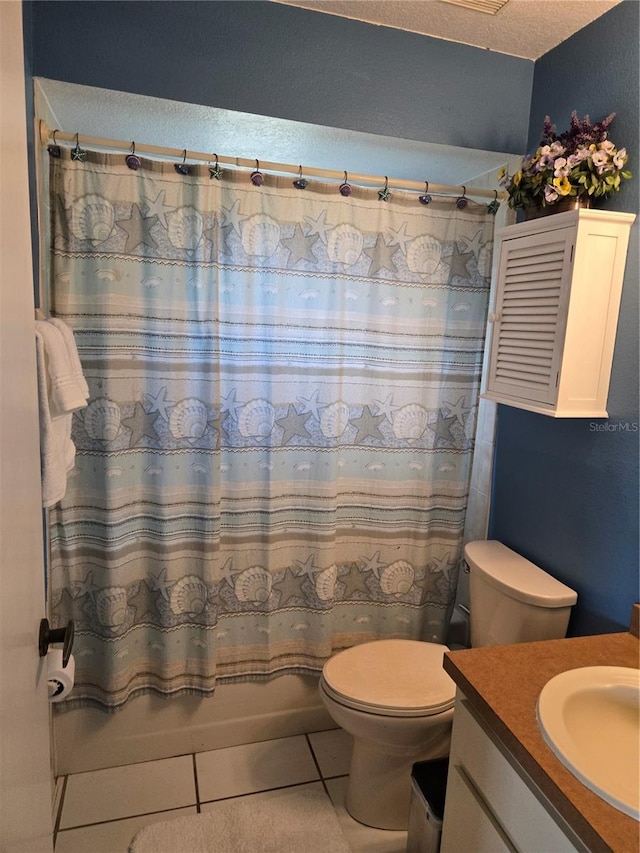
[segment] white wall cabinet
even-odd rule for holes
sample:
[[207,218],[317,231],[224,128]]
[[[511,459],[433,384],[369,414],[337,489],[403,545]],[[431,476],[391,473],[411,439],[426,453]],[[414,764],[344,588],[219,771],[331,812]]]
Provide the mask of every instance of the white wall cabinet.
[[441,844],[441,853],[460,853],[465,850],[480,853],[586,853],[586,849],[521,767],[499,747],[475,716],[464,696],[458,691],[456,702]]
[[607,417],[606,405],[630,228],[635,218],[634,214],[578,209],[504,227],[497,232],[499,262],[494,312],[490,316],[490,357],[485,397],[494,401],[556,417]]

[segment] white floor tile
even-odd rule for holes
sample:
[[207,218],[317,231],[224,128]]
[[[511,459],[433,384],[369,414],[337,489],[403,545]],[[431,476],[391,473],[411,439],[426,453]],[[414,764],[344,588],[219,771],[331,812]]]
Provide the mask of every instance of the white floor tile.
[[72,829],[59,832],[56,840],[55,853],[127,853],[130,844],[135,835],[143,828],[149,824],[187,815],[195,815],[197,811],[195,806],[189,808],[179,809],[133,818],[124,819],[77,829]]
[[319,775],[305,737],[301,735],[247,745],[225,748],[197,754],[196,759],[200,801],[203,802],[257,792],[284,786],[316,780]]
[[323,778],[346,775],[349,773],[353,738],[343,730],[338,728],[332,730],[313,733],[308,735],[311,745]]
[[406,853],[407,833],[403,831],[389,831],[376,829],[365,826],[356,821],[349,815],[344,806],[344,799],[348,776],[327,780],[326,785],[335,808],[343,831],[351,848],[354,853]]
[[60,825],[61,829],[80,826],[170,809],[182,808],[196,803],[196,798],[192,756],[172,758],[70,775],[67,782]]

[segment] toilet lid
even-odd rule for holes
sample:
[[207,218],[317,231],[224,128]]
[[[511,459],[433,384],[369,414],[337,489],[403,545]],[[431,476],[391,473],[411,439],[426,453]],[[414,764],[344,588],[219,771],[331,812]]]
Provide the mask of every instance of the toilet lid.
[[364,643],[340,652],[328,660],[323,669],[323,685],[327,693],[338,702],[356,709],[391,716],[427,716],[443,712],[453,706],[455,697],[455,684],[442,667],[443,655],[449,649],[443,645],[412,640],[390,639]]

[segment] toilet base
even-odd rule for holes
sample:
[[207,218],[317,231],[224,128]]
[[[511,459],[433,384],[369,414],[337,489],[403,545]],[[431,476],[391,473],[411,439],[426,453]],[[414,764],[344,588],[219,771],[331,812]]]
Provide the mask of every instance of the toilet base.
[[414,762],[447,757],[450,743],[450,721],[447,725],[434,727],[433,736],[419,751],[410,750],[397,754],[377,748],[375,744],[355,737],[349,779],[345,801],[346,810],[357,821],[371,827],[387,830],[404,830],[408,829],[411,792],[411,773]]

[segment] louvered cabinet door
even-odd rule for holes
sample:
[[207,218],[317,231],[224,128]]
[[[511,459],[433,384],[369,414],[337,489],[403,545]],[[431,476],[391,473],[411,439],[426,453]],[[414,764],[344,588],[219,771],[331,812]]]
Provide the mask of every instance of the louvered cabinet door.
[[497,288],[495,313],[490,316],[493,326],[487,391],[496,395],[553,406],[556,400],[559,373],[566,325],[575,228],[563,228],[502,241]]

